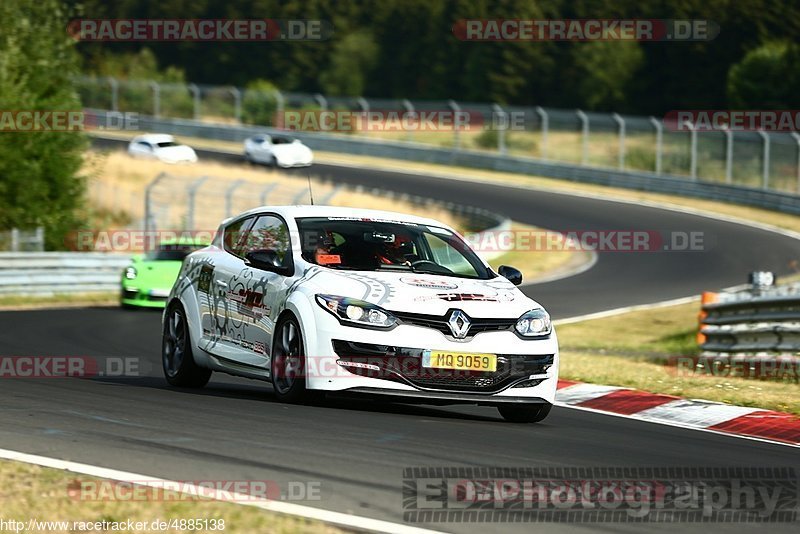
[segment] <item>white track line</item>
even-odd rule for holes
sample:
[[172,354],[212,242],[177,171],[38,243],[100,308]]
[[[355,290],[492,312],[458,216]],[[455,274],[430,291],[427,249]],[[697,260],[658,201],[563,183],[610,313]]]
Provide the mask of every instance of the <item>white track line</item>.
[[[214,491],[187,483],[166,480],[149,476],[30,454],[0,448],[0,459],[4,459],[82,474],[90,476],[163,489],[168,484],[183,488],[185,494],[202,496],[217,495],[220,502],[232,502],[240,505],[249,506],[276,513],[297,516],[347,528],[374,532],[400,534],[434,534],[439,532],[391,522],[324,510],[297,504],[261,499],[255,499],[251,496],[230,492]],[[222,498],[223,493],[230,497]]]

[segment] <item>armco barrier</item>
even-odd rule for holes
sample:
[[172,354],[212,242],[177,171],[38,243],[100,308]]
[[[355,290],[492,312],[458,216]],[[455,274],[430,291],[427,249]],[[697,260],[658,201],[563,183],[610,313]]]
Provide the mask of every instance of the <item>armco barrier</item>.
[[[800,196],[769,190],[692,179],[688,177],[567,164],[531,158],[449,148],[439,148],[411,142],[378,140],[354,137],[350,135],[309,132],[291,132],[291,135],[301,140],[314,150],[461,166],[548,177],[625,188],[730,202],[800,215]],[[138,119],[138,128],[143,131],[166,133],[180,136],[239,142],[256,133],[281,133],[273,128],[218,124],[182,119],[156,118],[142,115]],[[89,109],[104,123],[106,111]]]
[[755,288],[736,292],[704,293],[698,338],[702,358],[708,361],[735,363],[746,361],[753,376],[765,374],[764,370],[775,370],[780,362],[790,362],[795,366],[800,360],[800,284],[761,289]]
[[122,270],[129,264],[130,256],[115,254],[67,252],[38,252],[36,253],[0,253],[0,296],[17,295],[39,295],[95,293],[114,292],[119,290]]

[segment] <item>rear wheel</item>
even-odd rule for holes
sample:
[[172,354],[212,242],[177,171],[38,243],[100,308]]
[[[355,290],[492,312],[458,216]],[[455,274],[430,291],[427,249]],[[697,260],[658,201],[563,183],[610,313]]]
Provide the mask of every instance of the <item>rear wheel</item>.
[[310,395],[306,388],[305,371],[305,349],[299,325],[296,319],[288,315],[277,324],[273,345],[271,363],[271,375],[273,387],[276,397],[283,402],[298,403],[309,401]]
[[544,420],[550,412],[552,405],[547,402],[542,404],[534,404],[504,405],[498,406],[498,410],[503,418],[507,421],[518,423],[535,423]]
[[211,370],[200,367],[195,362],[193,357],[188,325],[184,311],[180,304],[172,304],[168,310],[164,326],[162,340],[162,365],[167,382],[174,386],[199,388],[205,386],[211,377]]

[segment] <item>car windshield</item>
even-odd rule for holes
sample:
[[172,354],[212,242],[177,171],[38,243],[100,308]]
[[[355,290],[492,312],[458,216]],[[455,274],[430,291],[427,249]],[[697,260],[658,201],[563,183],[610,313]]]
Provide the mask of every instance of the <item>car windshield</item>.
[[149,252],[145,256],[146,261],[181,261],[189,254],[204,247],[203,245],[183,244],[161,244],[155,249]]
[[297,218],[303,258],[312,263],[334,269],[372,271],[403,271],[469,278],[489,279],[493,276],[491,272],[463,240],[451,231],[440,227],[397,221],[342,217]]
[[160,148],[166,148],[170,147],[179,146],[179,144],[173,141],[166,141],[164,142],[156,143],[156,146]]
[[272,144],[276,145],[283,144],[291,144],[293,141],[293,139],[289,137],[280,137],[276,136],[272,138]]

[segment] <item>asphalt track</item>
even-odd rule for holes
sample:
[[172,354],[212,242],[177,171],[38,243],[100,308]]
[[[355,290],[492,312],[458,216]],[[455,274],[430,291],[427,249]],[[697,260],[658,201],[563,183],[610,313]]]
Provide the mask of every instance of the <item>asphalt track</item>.
[[[410,466],[565,466],[692,467],[797,466],[798,454],[793,448],[557,407],[542,425],[516,425],[504,423],[491,408],[386,405],[340,400],[321,407],[284,405],[275,401],[264,383],[216,375],[201,392],[168,388],[162,379],[159,360],[160,315],[156,312],[92,308],[65,310],[0,312],[0,356],[87,356],[99,359],[130,358],[138,364],[138,377],[82,379],[9,379],[0,384],[0,447],[177,480],[275,480],[284,487],[290,481],[320,482],[322,499],[301,504],[387,520],[402,521],[402,467]],[[594,229],[636,229],[654,231],[701,231],[712,238],[713,248],[704,252],[603,253],[594,268],[573,278],[527,287],[526,291],[560,317],[683,296],[742,282],[746,272],[760,267],[788,273],[800,246],[788,237],[724,222],[641,206],[478,184],[318,165],[315,172],[368,185],[485,207],[525,222],[559,230]],[[542,524],[548,531],[668,532],[675,524],[610,523]],[[537,525],[438,523],[426,526],[456,532],[531,531]],[[683,524],[677,527],[688,532],[738,532],[760,528],[739,523]],[[776,532],[795,530],[797,524],[773,524],[768,527]]]

